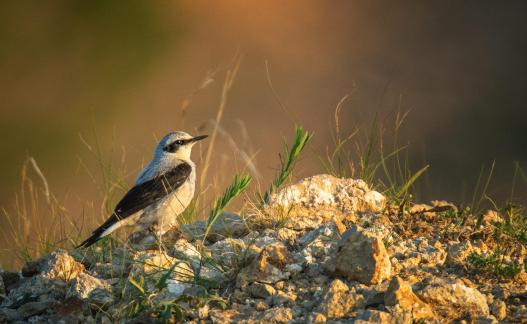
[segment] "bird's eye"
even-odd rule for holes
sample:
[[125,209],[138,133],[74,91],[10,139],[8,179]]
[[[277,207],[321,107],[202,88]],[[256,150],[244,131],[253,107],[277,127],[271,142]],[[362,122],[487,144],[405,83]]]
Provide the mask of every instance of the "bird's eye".
[[174,142],[178,145],[182,145],[183,143],[183,141],[181,140],[177,140]]

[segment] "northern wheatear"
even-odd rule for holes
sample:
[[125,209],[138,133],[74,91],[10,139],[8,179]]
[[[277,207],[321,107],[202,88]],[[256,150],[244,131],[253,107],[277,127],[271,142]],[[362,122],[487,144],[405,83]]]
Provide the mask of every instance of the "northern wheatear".
[[135,226],[140,230],[150,230],[158,236],[163,234],[177,224],[177,216],[183,212],[194,197],[196,173],[195,164],[190,160],[192,146],[198,141],[208,137],[205,135],[194,137],[184,132],[179,132],[168,133],[158,144],[151,161],[140,173],[134,185],[121,200],[117,205],[112,215],[84,241],[77,247],[88,247],[122,226]]

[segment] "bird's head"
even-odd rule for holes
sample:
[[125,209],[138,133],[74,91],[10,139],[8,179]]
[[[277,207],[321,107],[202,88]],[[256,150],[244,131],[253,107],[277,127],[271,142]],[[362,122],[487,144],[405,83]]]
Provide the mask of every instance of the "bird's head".
[[155,155],[159,157],[165,157],[174,158],[182,160],[190,160],[191,150],[192,147],[196,142],[206,138],[208,135],[203,135],[194,137],[185,132],[177,131],[179,132],[172,132],[163,137],[159,143],[156,149]]

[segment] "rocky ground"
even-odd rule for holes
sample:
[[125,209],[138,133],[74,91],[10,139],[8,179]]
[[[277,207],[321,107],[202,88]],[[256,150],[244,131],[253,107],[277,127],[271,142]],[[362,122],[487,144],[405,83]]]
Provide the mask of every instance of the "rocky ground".
[[101,323],[119,322],[140,323],[175,320],[198,323],[351,323],[472,322],[476,323],[527,322],[527,276],[524,271],[525,250],[522,245],[509,245],[495,270],[511,270],[512,274],[488,270],[486,262],[503,243],[495,233],[507,216],[491,211],[476,219],[445,202],[434,202],[429,205],[391,205],[380,193],[370,190],[363,181],[320,175],[303,180],[272,195],[269,205],[251,210],[241,216],[230,213],[223,213],[204,240],[205,222],[184,225],[151,247],[103,245],[88,251],[57,251],[27,264],[18,272],[1,271],[0,276],[0,322]]

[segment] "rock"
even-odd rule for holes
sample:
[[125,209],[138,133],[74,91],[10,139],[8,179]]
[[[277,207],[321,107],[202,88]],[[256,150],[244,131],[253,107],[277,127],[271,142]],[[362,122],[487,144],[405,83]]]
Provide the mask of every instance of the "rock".
[[279,290],[284,290],[285,288],[285,283],[284,281],[280,281],[276,283],[275,283],[274,287]]
[[206,226],[206,222],[204,221],[198,221],[191,224],[183,224],[180,226],[180,230],[182,233],[185,239],[190,242],[197,240],[202,240],[205,234]]
[[286,265],[292,261],[292,257],[286,246],[282,243],[274,243],[267,246],[262,250],[261,255],[262,256],[261,261],[263,262],[267,262],[279,268],[280,269],[284,269]]
[[341,219],[337,218],[335,218],[334,221],[336,227],[339,235],[342,235],[347,229],[346,225],[343,223]]
[[431,319],[435,317],[435,316],[430,306],[417,297],[413,292],[411,286],[398,277],[393,277],[384,296],[384,304],[387,306],[398,306],[405,312],[409,312],[414,320]]
[[111,289],[111,286],[103,280],[97,278],[85,273],[81,273],[71,282],[70,287],[67,293],[66,298],[75,296],[81,299],[87,299],[89,295],[93,290],[98,288]]
[[239,322],[243,314],[242,314],[236,309],[222,310],[214,309],[209,311],[209,316],[213,324],[228,324],[235,323]]
[[464,240],[464,241],[450,245],[448,246],[447,250],[447,254],[446,263],[452,265],[463,264],[470,254],[475,253],[480,253],[479,249],[473,246],[469,240]]
[[298,216],[287,218],[284,225],[288,228],[298,231],[308,230],[315,229],[322,224],[328,221],[323,215],[328,215],[325,213],[319,213],[321,214],[316,214],[312,217]]
[[249,283],[257,281],[263,283],[272,284],[290,277],[290,273],[286,271],[286,265],[292,261],[292,257],[286,247],[283,243],[274,243],[265,246],[257,257],[246,267],[242,269],[238,275],[236,283],[237,287],[246,287]]
[[480,315],[473,318],[471,318],[471,319],[473,323],[482,324],[497,324],[499,323],[497,319],[492,315]]
[[17,284],[18,284],[21,278],[19,273],[10,271],[6,271],[2,270],[0,272],[0,277],[3,283],[4,289],[5,289],[5,293],[9,293],[10,290]]
[[21,315],[16,311],[18,310],[7,308],[0,308],[0,323],[11,323],[19,321],[23,319]]
[[503,320],[506,318],[507,314],[507,307],[504,301],[499,300],[495,300],[492,304],[490,308],[490,310],[491,314],[495,316],[498,320]]
[[412,215],[416,214],[421,213],[428,217],[435,217],[437,213],[449,211],[457,212],[458,211],[457,207],[453,204],[445,201],[440,201],[436,200],[431,202],[432,205],[422,204],[415,204],[410,207],[409,212]]
[[330,222],[310,232],[299,238],[297,243],[302,246],[301,257],[302,261],[309,265],[318,261],[318,259],[323,258],[328,255],[334,248],[339,238],[339,232],[334,222]]
[[355,324],[365,324],[369,323],[388,324],[395,323],[394,319],[391,314],[386,312],[375,310],[370,310],[370,309],[362,312],[358,319],[353,322]]
[[386,206],[386,199],[383,195],[376,191],[372,190],[365,192],[364,196],[365,206],[366,204],[365,209],[372,212],[382,212]]
[[228,267],[232,267],[242,255],[243,251],[246,249],[246,245],[243,240],[239,239],[234,239],[228,238],[217,242],[209,246],[211,258],[217,263]]
[[262,323],[286,323],[292,320],[293,318],[293,313],[291,309],[286,307],[275,307],[270,309],[269,309],[263,313],[261,320]]
[[109,263],[97,263],[90,268],[90,272],[94,274],[97,277],[105,279],[118,278],[125,277],[129,274],[131,265],[127,264]]
[[435,212],[440,212],[447,211],[452,210],[450,211],[458,212],[458,210],[457,206],[450,202],[443,200],[432,200],[431,203]]
[[425,267],[436,267],[440,265],[444,264],[447,257],[447,252],[439,246],[435,246],[429,245],[422,249],[419,253],[421,261],[420,262],[420,266]]
[[492,210],[488,210],[483,216],[482,221],[482,225],[485,226],[489,226],[494,224],[495,223],[501,223],[503,222],[503,218],[501,217],[497,211]]
[[250,246],[251,247],[255,247],[261,251],[265,246],[275,243],[277,243],[280,241],[273,237],[265,235],[256,237],[252,237],[250,234],[243,238],[243,240],[245,244]]
[[199,269],[200,263],[201,255],[196,247],[185,239],[181,239],[176,241],[172,249],[171,257],[172,256],[180,260],[187,261],[192,267],[195,270]]
[[131,275],[135,276],[140,275],[154,275],[163,274],[175,264],[177,264],[173,270],[172,278],[176,280],[187,281],[194,276],[194,272],[189,266],[189,265],[158,250],[151,250],[149,251],[143,251],[139,252],[134,256],[134,260],[136,261],[132,267]]
[[105,308],[114,303],[115,298],[113,294],[110,289],[105,288],[101,287],[100,287],[93,289],[88,295],[88,301],[92,304],[96,305],[99,308]]
[[338,242],[336,251],[332,259],[330,259],[326,265],[326,270],[345,277],[351,280],[356,280],[364,284],[377,284],[386,279],[389,279],[391,275],[391,265],[388,254],[381,239],[377,236],[355,225],[344,233],[340,241]]
[[159,250],[150,250],[148,251],[139,251],[134,257],[135,263],[134,263],[130,272],[130,276],[135,280],[138,278],[144,278],[147,290],[153,290],[159,280],[171,270],[172,271],[168,279],[170,280],[174,280],[180,283],[185,283],[194,279],[194,271],[187,263],[172,257]]
[[296,184],[284,188],[270,197],[267,213],[271,215],[288,213],[285,227],[298,230],[312,229],[337,217],[341,218],[346,214],[358,212],[379,212],[384,209],[386,200],[380,193],[370,190],[367,184],[361,180],[336,178],[330,175],[316,175],[305,179]]
[[47,310],[53,303],[54,302],[47,301],[43,302],[37,301],[33,302],[29,302],[21,306],[17,309],[18,314],[23,318],[27,318],[36,315],[40,314]]
[[290,277],[290,272],[285,271],[286,265],[292,261],[292,257],[291,255],[283,243],[274,243],[264,247],[259,255],[251,262],[249,266],[241,270],[237,278],[237,287],[246,287],[249,283],[257,281],[263,283],[272,284]]
[[451,310],[448,312],[455,313],[460,311],[475,315],[489,315],[489,308],[487,304],[486,297],[476,289],[468,287],[460,280],[452,280],[436,277],[432,277],[421,284],[421,287],[415,291],[416,295],[420,297],[424,301],[434,306],[442,306]]
[[6,306],[12,308],[16,308],[28,302],[37,301],[41,296],[45,296],[49,300],[61,300],[65,298],[67,285],[63,280],[55,279],[51,280],[40,275],[29,278],[27,278],[21,281],[18,286],[11,289],[6,299],[1,306]]
[[190,284],[179,282],[177,280],[169,279],[167,282],[167,289],[170,299],[175,299],[181,297],[185,291],[189,288],[190,288]]
[[262,298],[264,299],[268,297],[272,296],[276,294],[276,290],[270,285],[257,282],[255,282],[249,286],[248,290],[251,295],[256,298]]
[[147,251],[141,251],[137,252],[134,256],[134,263],[131,271],[131,275],[149,274],[159,272],[163,270],[167,270],[178,260],[162,252],[157,250],[151,250]]
[[238,238],[242,237],[247,234],[249,230],[245,221],[238,215],[234,213],[228,212],[224,212],[219,215],[217,219],[213,224],[207,236],[207,240],[211,242],[216,242],[223,239],[228,237],[233,238]]
[[56,316],[61,318],[65,318],[69,316],[76,316],[80,315],[85,312],[87,313],[91,311],[85,301],[75,296],[76,297],[70,297],[63,300],[53,306],[53,310],[56,314]]
[[219,269],[217,267],[204,265],[204,266],[200,268],[199,275],[200,279],[203,279],[207,281],[209,285],[211,285],[215,287],[219,287],[224,282],[225,278],[225,274]]
[[313,313],[311,317],[311,321],[309,322],[316,324],[321,324],[326,323],[327,319],[323,314],[319,313]]
[[209,316],[209,305],[207,304],[198,309],[198,318],[203,320],[208,318]]
[[72,280],[80,273],[84,272],[84,266],[78,262],[64,250],[60,249],[49,254],[37,260],[26,263],[22,270],[22,274],[26,277],[33,276],[40,273],[43,277],[50,279],[60,279],[66,281]]
[[204,286],[193,284],[191,284],[185,289],[184,294],[185,295],[192,298],[202,298],[207,297],[208,293],[206,288]]
[[66,298],[76,297],[80,299],[85,300],[99,307],[107,306],[113,303],[114,299],[111,286],[105,280],[96,278],[85,273],[81,273],[73,280],[67,294]]
[[294,292],[286,292],[278,290],[275,295],[268,297],[266,300],[269,304],[274,306],[293,305],[294,307],[294,304],[298,297]]
[[297,263],[293,263],[291,264],[287,264],[286,267],[286,271],[292,274],[293,275],[295,275],[303,271],[304,267],[303,268],[302,264]]
[[363,292],[365,297],[364,308],[378,307],[383,304],[384,304],[384,297],[385,291],[382,291],[382,289],[374,289],[372,290]]
[[334,279],[327,288],[321,298],[317,311],[322,314],[327,318],[336,319],[342,318],[348,316],[348,313],[354,308],[362,307],[364,304],[364,298],[363,296],[351,291],[347,285],[339,279]]
[[413,204],[409,209],[409,213],[412,214],[422,213],[427,212],[433,210],[433,207],[429,205],[425,204]]
[[380,193],[370,190],[367,184],[361,180],[337,178],[333,176],[325,174],[309,177],[304,179],[298,183],[284,188],[275,194],[271,195],[270,201],[270,205],[276,205],[288,208],[300,206],[305,207],[314,207],[329,206],[345,212],[360,211],[371,211],[376,212],[380,211],[384,208],[385,198]]
[[268,309],[269,309],[269,305],[266,302],[262,300],[257,300],[255,304],[255,309],[258,311],[264,311]]
[[[326,227],[327,226],[322,226],[308,232],[297,240],[297,244],[302,245],[304,246],[313,241],[319,236],[322,235],[326,231]],[[330,234],[325,236],[330,236],[331,234],[332,233],[327,233]],[[331,231],[330,227],[327,230]]]
[[204,247],[203,253],[206,260],[211,258],[213,262],[204,262],[203,266],[202,266],[199,258],[195,258],[190,261],[194,269],[200,274],[200,278],[205,279],[220,285],[226,278],[226,274],[220,269],[231,269],[235,267],[239,264],[243,264],[247,263],[247,259],[257,255],[261,252],[260,250],[256,251],[252,251],[252,249],[247,249],[243,240],[227,238],[227,239],[219,241],[207,247]]
[[276,233],[276,235],[277,239],[283,242],[286,242],[291,245],[295,245],[297,240],[298,232],[294,230],[287,228],[279,228]]
[[233,303],[242,304],[247,302],[247,300],[251,298],[251,297],[246,289],[247,287],[248,286],[244,287],[244,290],[238,289],[240,288],[235,288],[235,289],[231,296],[231,301],[232,299]]

